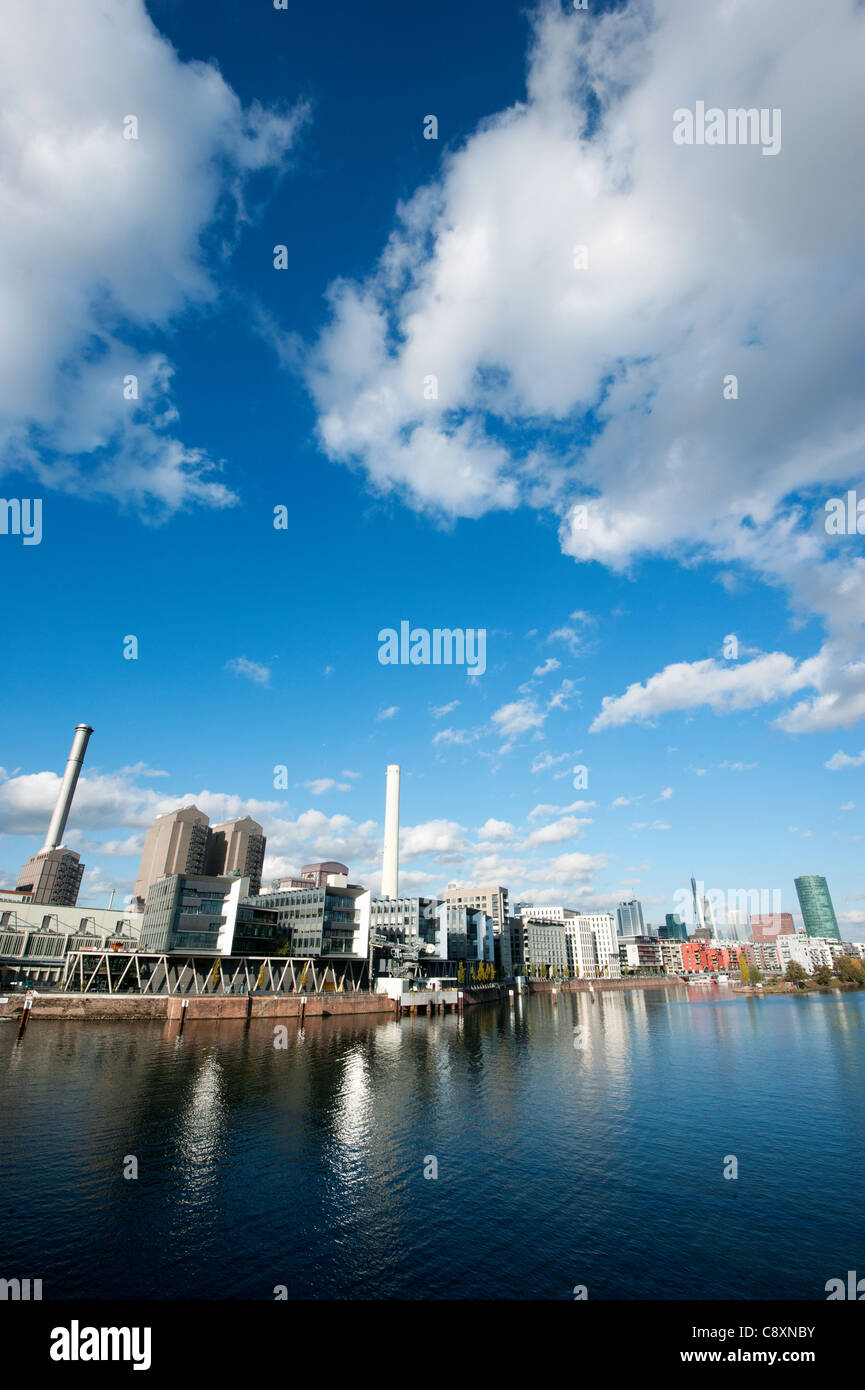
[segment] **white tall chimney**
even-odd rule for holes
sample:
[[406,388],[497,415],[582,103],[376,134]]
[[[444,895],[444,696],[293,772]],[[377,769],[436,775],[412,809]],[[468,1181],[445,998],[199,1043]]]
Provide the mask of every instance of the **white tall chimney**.
[[383,853],[382,897],[398,899],[399,815],[400,783],[400,766],[388,764],[386,774],[386,802]]
[[75,790],[83,762],[86,749],[93,729],[85,724],[79,724],[76,728],[75,736],[49,827],[42,853],[56,848],[61,845]]

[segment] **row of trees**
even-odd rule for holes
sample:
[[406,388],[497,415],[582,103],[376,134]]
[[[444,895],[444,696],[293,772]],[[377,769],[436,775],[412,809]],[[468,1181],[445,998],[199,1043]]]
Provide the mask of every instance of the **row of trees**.
[[[468,977],[470,983],[489,983],[495,981],[498,974],[497,967],[491,963],[481,962],[477,964],[471,964]],[[458,966],[457,977],[459,984],[464,984],[466,980],[466,973],[465,962],[460,961]]]
[[860,959],[847,956],[840,956],[834,960],[831,968],[824,965],[817,968],[811,977],[802,965],[794,961],[789,962],[784,977],[786,981],[796,983],[811,978],[819,985],[828,985],[836,978],[841,981],[865,986],[865,965]]

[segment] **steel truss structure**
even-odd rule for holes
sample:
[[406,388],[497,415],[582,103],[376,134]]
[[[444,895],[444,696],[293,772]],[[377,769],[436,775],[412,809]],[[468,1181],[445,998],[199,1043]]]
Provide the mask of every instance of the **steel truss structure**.
[[356,993],[366,988],[367,960],[355,957],[225,957],[96,951],[71,951],[66,959],[62,987],[65,992],[155,995],[227,996],[231,995],[342,992]]

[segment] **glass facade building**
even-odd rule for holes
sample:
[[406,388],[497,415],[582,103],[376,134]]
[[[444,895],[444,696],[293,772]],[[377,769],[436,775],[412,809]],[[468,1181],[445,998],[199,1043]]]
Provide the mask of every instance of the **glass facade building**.
[[815,875],[807,875],[795,878],[795,885],[806,931],[809,937],[826,937],[831,939],[840,940],[840,933],[826,878]]
[[617,906],[617,931],[619,937],[648,936],[644,922],[641,904],[637,899],[621,903]]

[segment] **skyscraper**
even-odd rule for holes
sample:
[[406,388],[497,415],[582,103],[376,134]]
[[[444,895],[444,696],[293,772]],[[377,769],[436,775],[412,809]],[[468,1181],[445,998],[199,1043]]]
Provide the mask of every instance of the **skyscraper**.
[[647,936],[641,904],[638,900],[632,900],[621,903],[617,906],[617,931],[619,937],[642,936]]
[[840,940],[840,933],[826,878],[815,874],[797,877],[794,881],[807,934],[812,937],[824,937]]

